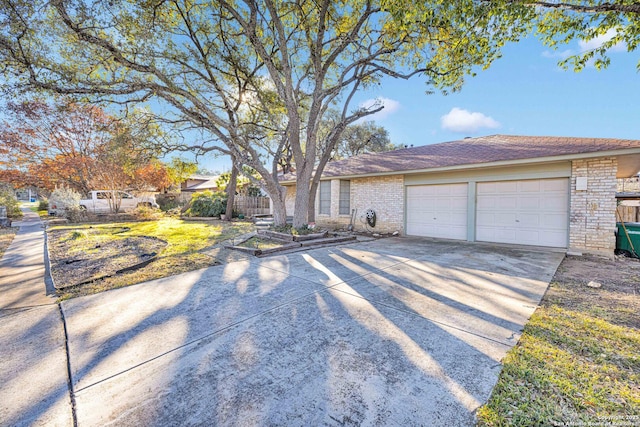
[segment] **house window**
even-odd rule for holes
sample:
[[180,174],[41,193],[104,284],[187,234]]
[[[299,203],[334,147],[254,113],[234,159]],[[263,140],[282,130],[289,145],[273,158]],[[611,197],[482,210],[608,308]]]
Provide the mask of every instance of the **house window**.
[[340,183],[339,206],[339,215],[348,215],[350,212],[350,181],[346,180],[341,180]]
[[319,208],[319,214],[326,215],[330,215],[331,201],[331,181],[320,181]]

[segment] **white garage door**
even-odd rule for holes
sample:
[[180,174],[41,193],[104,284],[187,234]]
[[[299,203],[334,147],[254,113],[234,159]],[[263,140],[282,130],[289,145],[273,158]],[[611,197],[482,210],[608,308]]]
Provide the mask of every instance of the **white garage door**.
[[467,240],[467,183],[463,184],[429,185],[407,187],[407,199],[406,204],[407,220],[406,229],[408,235]]
[[566,247],[568,237],[568,213],[569,181],[565,178],[560,179],[550,179],[477,183],[477,192],[476,240],[481,241],[557,247]]

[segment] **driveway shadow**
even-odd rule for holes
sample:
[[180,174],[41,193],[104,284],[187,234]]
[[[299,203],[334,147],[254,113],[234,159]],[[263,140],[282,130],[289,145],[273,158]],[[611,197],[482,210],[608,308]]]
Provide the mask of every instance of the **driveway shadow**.
[[[516,255],[486,250],[489,261],[497,254],[505,260],[498,273],[480,259],[449,266],[436,255],[444,250],[435,243],[390,238],[387,242],[320,249],[278,257],[241,261],[64,302],[62,307],[67,320],[72,375],[79,425],[405,425],[462,426],[474,424],[474,411],[487,400],[500,370],[500,360],[515,341],[512,336],[535,308],[513,307],[524,302],[536,303],[535,298],[546,285],[536,275],[547,277],[559,254],[541,255],[547,270],[524,269]],[[453,252],[449,258],[465,259],[465,247]],[[493,289],[497,297],[484,298]]]

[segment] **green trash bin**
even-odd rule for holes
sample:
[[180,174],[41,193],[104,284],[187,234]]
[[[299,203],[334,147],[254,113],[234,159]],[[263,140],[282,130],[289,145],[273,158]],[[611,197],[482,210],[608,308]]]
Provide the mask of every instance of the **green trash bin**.
[[616,250],[626,252],[638,258],[638,252],[640,252],[640,222],[625,222],[624,226],[628,232],[626,234],[623,227],[623,223],[619,222],[617,224],[616,239]]

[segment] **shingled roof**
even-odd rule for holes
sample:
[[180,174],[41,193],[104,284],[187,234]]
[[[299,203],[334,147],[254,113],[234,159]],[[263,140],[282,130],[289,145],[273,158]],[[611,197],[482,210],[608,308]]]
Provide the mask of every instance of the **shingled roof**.
[[549,137],[531,136],[491,135],[423,146],[408,148],[382,153],[369,153],[338,161],[328,162],[322,175],[324,178],[350,176],[384,174],[445,168],[468,165],[472,166],[487,163],[546,158],[631,149],[640,149],[640,140],[607,139],[602,138]]

